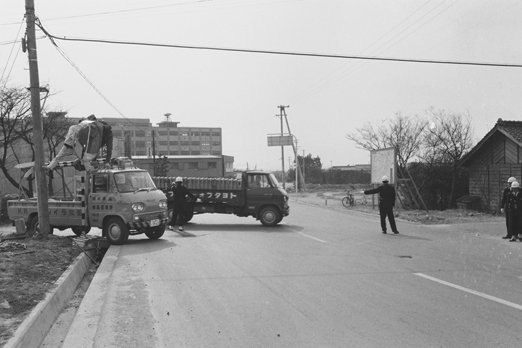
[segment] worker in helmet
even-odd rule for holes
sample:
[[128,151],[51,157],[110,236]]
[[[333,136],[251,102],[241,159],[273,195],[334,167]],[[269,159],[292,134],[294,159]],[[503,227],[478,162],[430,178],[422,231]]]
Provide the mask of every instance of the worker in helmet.
[[396,195],[394,186],[389,185],[389,180],[388,176],[383,176],[381,180],[382,180],[383,185],[380,186],[374,189],[364,191],[364,194],[374,194],[379,193],[379,209],[382,232],[383,234],[387,234],[386,221],[385,221],[388,216],[388,220],[393,233],[398,234],[399,232],[397,229],[394,217],[393,208],[395,205]]
[[179,231],[184,231],[183,224],[183,212],[185,211],[186,201],[187,196],[196,201],[200,201],[183,185],[183,181],[182,177],[177,177],[170,187],[166,192],[168,203],[168,208],[173,210],[171,221],[170,220],[170,225],[173,230],[179,215]]
[[507,202],[508,209],[509,221],[508,237],[510,242],[515,242],[519,237],[522,241],[522,192],[520,192],[520,185],[517,181],[511,182],[511,190],[508,195]]
[[509,227],[509,221],[508,204],[507,206],[508,198],[508,194],[509,194],[511,190],[511,186],[513,182],[517,181],[515,177],[510,177],[507,181],[507,186],[503,191],[503,195],[501,203],[501,213],[504,213],[505,215],[507,232],[506,236],[502,237],[504,239],[508,239],[510,238]]

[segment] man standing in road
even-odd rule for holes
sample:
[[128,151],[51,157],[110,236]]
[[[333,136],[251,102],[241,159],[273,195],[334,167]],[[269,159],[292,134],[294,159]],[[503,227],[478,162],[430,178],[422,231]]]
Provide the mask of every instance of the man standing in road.
[[175,181],[167,191],[167,197],[169,209],[173,209],[172,217],[170,223],[170,225],[173,229],[179,216],[179,231],[184,231],[183,224],[183,213],[185,209],[186,203],[186,197],[188,196],[196,201],[201,201],[193,195],[183,184],[183,180],[181,177],[177,177]]
[[393,208],[395,205],[396,194],[393,186],[389,185],[389,178],[383,175],[382,180],[383,185],[378,187],[374,189],[364,191],[364,194],[372,194],[379,193],[379,209],[382,232],[383,234],[387,234],[386,222],[385,220],[387,216],[393,233],[398,234],[399,232],[397,229],[394,217]]
[[510,242],[513,242],[517,241],[517,237],[522,237],[522,193],[518,190],[520,190],[520,186],[518,182],[514,181],[511,185],[511,191],[508,195],[507,202],[509,219],[509,223],[508,238],[510,238]]
[[516,181],[516,177],[510,177],[507,182],[507,186],[503,191],[503,195],[501,203],[501,213],[505,214],[507,233],[507,235],[501,238],[505,239],[509,239],[510,238],[509,227],[509,212],[507,202],[508,204],[508,196],[510,192],[512,183]]

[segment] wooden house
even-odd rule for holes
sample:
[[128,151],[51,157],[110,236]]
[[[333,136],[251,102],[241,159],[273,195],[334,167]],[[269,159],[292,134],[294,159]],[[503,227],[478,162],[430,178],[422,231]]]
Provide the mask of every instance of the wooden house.
[[500,118],[495,125],[470,152],[463,157],[459,165],[469,168],[469,196],[480,197],[480,206],[483,211],[494,212],[499,212],[503,189],[507,186],[507,181],[509,177],[514,176],[518,181],[522,180],[522,121],[504,121]]

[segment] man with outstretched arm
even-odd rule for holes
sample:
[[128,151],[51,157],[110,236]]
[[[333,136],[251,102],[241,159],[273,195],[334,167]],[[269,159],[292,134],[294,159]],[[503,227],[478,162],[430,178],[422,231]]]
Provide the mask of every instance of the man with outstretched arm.
[[379,193],[379,209],[382,232],[383,234],[387,234],[386,222],[385,220],[387,216],[393,233],[398,234],[399,232],[397,229],[394,217],[393,208],[395,205],[396,194],[393,186],[389,185],[389,178],[386,176],[382,176],[382,183],[384,184],[374,189],[364,191],[364,194],[372,194]]

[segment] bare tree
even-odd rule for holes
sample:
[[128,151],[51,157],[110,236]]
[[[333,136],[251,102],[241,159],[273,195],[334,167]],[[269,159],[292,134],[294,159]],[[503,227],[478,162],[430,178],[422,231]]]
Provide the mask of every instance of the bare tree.
[[413,158],[418,155],[422,144],[422,135],[428,122],[418,117],[403,116],[400,112],[396,112],[395,118],[383,120],[378,126],[374,127],[371,123],[367,123],[361,128],[357,128],[355,133],[346,134],[346,138],[356,143],[358,148],[365,149],[369,151],[386,148],[396,147],[398,155],[398,163],[400,167],[405,168],[406,164]]
[[[4,87],[0,89],[0,169],[8,181],[14,186],[19,189],[21,188],[21,183],[11,175],[8,169],[13,167],[20,162],[20,151],[16,151],[15,146],[18,143],[23,141],[22,132],[31,117],[30,92],[24,88],[18,87]],[[23,188],[28,195],[30,190]]]
[[[31,196],[32,190],[32,183],[30,179],[28,183],[28,188],[24,187],[18,178],[14,178],[12,174],[9,170],[16,165],[29,159],[34,161],[35,155],[33,136],[33,121],[31,111],[30,93],[26,88],[20,87],[2,87],[0,90],[0,169],[3,173],[6,179],[15,187],[24,191],[27,195]],[[47,146],[50,151],[51,155],[55,154],[58,146],[63,140],[69,126],[70,122],[64,119],[65,112],[49,112],[42,119],[44,136],[47,141]],[[42,108],[42,114],[46,110]],[[48,98],[48,94],[43,98]]]
[[458,177],[458,165],[463,155],[473,148],[473,134],[472,119],[469,112],[463,114],[448,112],[444,110],[436,110],[432,107],[426,111],[428,115],[432,120],[430,127],[426,128],[424,140],[424,153],[420,156],[427,162],[451,165],[452,171],[451,189],[449,200],[449,207],[453,207],[455,202],[455,188]]

